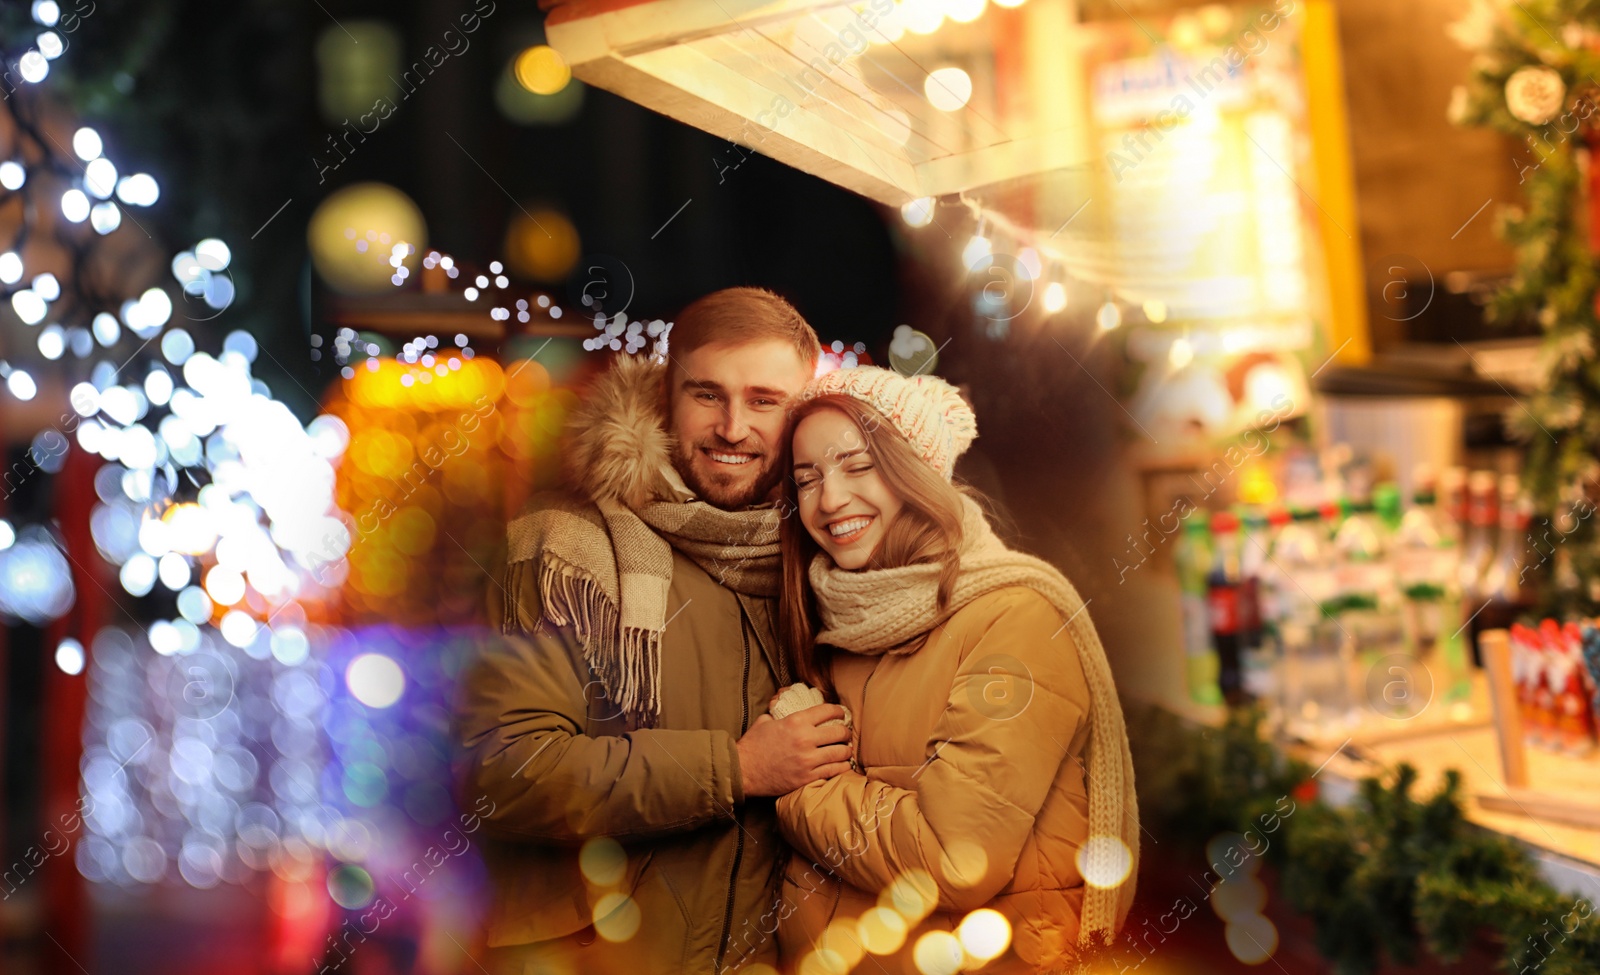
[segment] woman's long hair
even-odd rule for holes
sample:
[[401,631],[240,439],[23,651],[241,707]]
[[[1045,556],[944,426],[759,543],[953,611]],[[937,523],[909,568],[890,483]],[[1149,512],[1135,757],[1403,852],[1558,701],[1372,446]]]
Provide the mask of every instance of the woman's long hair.
[[936,612],[946,609],[958,574],[962,531],[964,490],[947,481],[915,452],[911,445],[878,410],[860,400],[838,393],[807,399],[792,411],[792,421],[781,461],[785,516],[779,529],[782,566],[779,627],[792,672],[807,684],[823,689],[830,699],[835,698],[830,666],[832,649],[815,645],[820,625],[815,598],[808,581],[808,568],[820,550],[802,522],[797,487],[793,475],[793,432],[805,418],[823,409],[834,409],[853,421],[861,443],[838,445],[837,450],[852,450],[864,445],[889,490],[903,502],[903,508],[889,525],[867,568],[889,568],[932,563],[940,564]]

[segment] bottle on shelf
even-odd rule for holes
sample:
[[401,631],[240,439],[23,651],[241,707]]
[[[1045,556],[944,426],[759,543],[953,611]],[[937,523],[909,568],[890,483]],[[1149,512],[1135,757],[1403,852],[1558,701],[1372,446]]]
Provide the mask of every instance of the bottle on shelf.
[[1275,701],[1279,658],[1275,631],[1266,616],[1263,582],[1279,528],[1287,520],[1286,516],[1275,523],[1260,507],[1249,506],[1241,514],[1240,571],[1241,663],[1243,687],[1249,696],[1263,702]]
[[1217,685],[1225,703],[1231,706],[1247,704],[1248,698],[1243,686],[1240,646],[1241,614],[1240,607],[1242,583],[1239,542],[1239,520],[1232,512],[1222,511],[1212,515],[1211,524],[1214,550],[1212,564],[1207,578],[1211,641],[1217,660]]
[[1496,526],[1498,521],[1496,498],[1496,479],[1493,471],[1473,471],[1467,480],[1467,526],[1464,546],[1458,572],[1465,616],[1462,622],[1468,626],[1468,646],[1474,665],[1481,666],[1477,638],[1476,617],[1486,602],[1486,590],[1483,584],[1484,576],[1494,559]]
[[1387,532],[1375,512],[1370,489],[1359,480],[1353,485],[1349,516],[1341,524],[1333,542],[1336,587],[1334,620],[1341,640],[1340,661],[1350,688],[1350,721],[1357,724],[1363,715],[1359,705],[1365,698],[1365,672],[1381,655],[1397,651],[1401,642],[1399,610],[1394,594],[1392,566],[1389,561]]
[[1372,495],[1374,511],[1382,532],[1386,539],[1391,539],[1399,527],[1403,516],[1399,486],[1392,482],[1383,482],[1374,487]]
[[1282,663],[1279,696],[1283,727],[1288,734],[1306,738],[1320,738],[1328,726],[1343,724],[1350,711],[1349,685],[1342,660],[1343,639],[1335,616],[1335,584],[1330,548],[1316,507],[1306,499],[1291,507],[1288,521],[1279,532],[1263,580],[1263,609],[1279,641]]
[[1499,484],[1499,538],[1493,558],[1479,579],[1478,602],[1468,628],[1471,645],[1476,648],[1479,635],[1486,630],[1506,629],[1522,615],[1533,609],[1533,580],[1528,568],[1534,564],[1529,557],[1527,538],[1529,519],[1528,504],[1522,496],[1519,477],[1509,474],[1501,477]]
[[1407,650],[1427,667],[1437,690],[1443,692],[1442,699],[1450,704],[1466,701],[1470,696],[1470,681],[1462,630],[1462,613],[1458,567],[1460,553],[1453,519],[1439,506],[1432,469],[1420,464],[1414,478],[1413,505],[1402,517],[1394,538],[1394,567],[1402,604],[1403,633]]
[[[1459,554],[1464,546],[1467,523],[1466,469],[1453,465],[1439,474],[1437,486],[1438,525],[1442,535],[1446,535],[1452,540],[1458,551],[1457,563],[1459,564]],[[1418,465],[1425,468],[1429,465]]]
[[1186,520],[1174,556],[1180,586],[1186,683],[1190,698],[1201,704],[1216,705],[1222,702],[1218,684],[1217,656],[1211,642],[1208,576],[1212,560],[1208,513],[1198,508]]

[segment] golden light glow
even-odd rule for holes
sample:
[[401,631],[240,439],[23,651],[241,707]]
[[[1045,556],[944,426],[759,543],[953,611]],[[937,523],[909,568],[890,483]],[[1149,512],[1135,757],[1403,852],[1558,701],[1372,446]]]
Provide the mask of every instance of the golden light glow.
[[920,870],[912,870],[900,875],[879,895],[879,904],[894,910],[909,922],[916,924],[932,912],[937,902],[937,888],[930,874]]
[[496,362],[482,358],[464,360],[458,370],[451,370],[444,376],[434,375],[430,382],[405,385],[401,377],[415,373],[415,367],[389,358],[376,359],[377,369],[370,369],[364,365],[356,369],[354,377],[345,382],[347,395],[355,405],[370,408],[467,411],[481,406],[480,399],[494,404],[505,390],[504,373]]
[[1268,961],[1278,947],[1278,933],[1274,924],[1266,916],[1252,915],[1237,922],[1227,924],[1225,938],[1230,950],[1239,961],[1253,965]]
[[632,938],[638,931],[642,918],[639,906],[630,896],[619,893],[611,893],[603,896],[594,905],[592,919],[597,933],[604,939],[615,943],[624,942]]
[[933,107],[942,111],[953,112],[963,108],[971,98],[973,88],[971,76],[960,67],[944,67],[932,71],[924,81],[924,95]]
[[932,197],[920,197],[903,204],[901,208],[902,218],[908,226],[915,228],[926,226],[933,220],[935,202]]
[[622,879],[627,865],[627,856],[620,843],[610,837],[596,837],[586,842],[580,850],[579,862],[581,871],[589,882],[599,886],[613,886]]
[[525,408],[536,406],[540,398],[551,389],[551,378],[545,366],[535,360],[529,359],[514,363],[507,372],[505,386],[505,395],[517,406]]
[[539,95],[553,95],[565,88],[571,80],[571,70],[561,54],[547,45],[537,45],[524,50],[516,60],[514,72],[519,83],[529,91]]
[[831,923],[817,940],[815,947],[818,951],[833,956],[844,964],[839,972],[850,972],[860,962],[865,952],[858,935],[856,922],[840,919]]
[[560,281],[568,275],[580,256],[581,244],[577,230],[563,213],[542,207],[529,213],[517,211],[507,229],[504,250],[507,262],[518,273],[543,281]]
[[1169,348],[1169,363],[1173,370],[1179,370],[1190,364],[1194,358],[1193,346],[1186,337],[1178,337]]
[[1043,306],[1046,314],[1054,314],[1058,313],[1066,308],[1068,301],[1067,291],[1063,283],[1058,281],[1052,281],[1047,284],[1043,296]]
[[850,970],[843,957],[827,949],[816,949],[803,956],[798,969],[799,975],[846,975]]
[[900,950],[906,939],[908,928],[905,918],[889,907],[878,906],[867,910],[857,922],[857,937],[865,951],[879,955],[890,955]]
[[953,975],[961,969],[965,960],[964,949],[956,936],[946,931],[931,931],[922,935],[917,941],[913,950],[913,959],[918,971],[925,975]]
[[1256,505],[1266,505],[1276,501],[1278,494],[1276,483],[1271,471],[1265,465],[1253,464],[1246,468],[1241,477],[1239,492],[1239,499],[1242,503]]
[[403,263],[415,270],[419,252],[425,251],[426,225],[420,209],[406,194],[384,183],[362,182],[334,191],[319,204],[309,223],[306,236],[315,268],[330,288],[349,294],[383,293],[395,289],[390,279],[397,271],[389,262],[394,244],[405,242],[414,248]]
[[993,909],[983,908],[969,913],[959,925],[956,933],[966,955],[981,962],[987,962],[998,957],[1005,952],[1011,943],[1012,931],[1010,923],[1003,915]]
[[986,0],[944,0],[945,15],[951,20],[960,23],[969,23],[974,21],[982,15],[986,4]]
[[902,0],[898,7],[899,18],[913,33],[925,35],[931,34],[938,30],[944,19],[944,10],[941,0]]
[[1236,876],[1216,885],[1211,892],[1210,901],[1214,911],[1222,920],[1232,923],[1245,921],[1261,912],[1267,903],[1267,892],[1263,883],[1254,876]]
[[409,505],[402,508],[394,515],[390,534],[393,545],[400,553],[410,556],[423,555],[432,549],[435,543],[436,527],[434,520],[428,513],[419,507]]
[[1092,836],[1076,851],[1075,858],[1080,873],[1090,887],[1114,888],[1126,881],[1132,866],[1132,855],[1120,838],[1109,836]]

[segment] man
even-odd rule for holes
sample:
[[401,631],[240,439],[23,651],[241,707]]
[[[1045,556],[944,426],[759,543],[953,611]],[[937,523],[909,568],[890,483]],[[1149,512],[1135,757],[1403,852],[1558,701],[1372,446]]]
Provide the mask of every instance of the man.
[[508,528],[507,564],[490,592],[491,619],[505,632],[462,678],[456,735],[465,754],[462,799],[484,822],[484,856],[494,887],[485,967],[498,974],[722,972],[777,964],[774,910],[781,845],[772,797],[847,769],[851,753],[840,707],[825,704],[775,722],[764,712],[787,674],[775,633],[779,460],[787,433],[786,405],[813,375],[820,348],[814,331],[788,302],[762,289],[734,288],[707,295],[687,307],[672,327],[668,364],[623,356],[593,387],[569,424],[568,494],[538,497]]

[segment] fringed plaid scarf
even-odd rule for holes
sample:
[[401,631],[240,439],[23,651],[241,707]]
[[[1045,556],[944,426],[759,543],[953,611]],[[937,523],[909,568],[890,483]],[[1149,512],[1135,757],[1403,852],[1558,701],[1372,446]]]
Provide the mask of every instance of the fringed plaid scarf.
[[779,589],[780,563],[778,542],[779,512],[773,507],[728,512],[701,501],[651,501],[634,510],[609,499],[590,504],[566,497],[519,516],[509,524],[504,633],[516,630],[519,594],[527,573],[536,573],[543,616],[557,626],[573,625],[589,667],[634,727],[653,727],[660,713],[661,640],[665,627],[674,548],[694,561],[724,587],[750,596],[775,597]]

